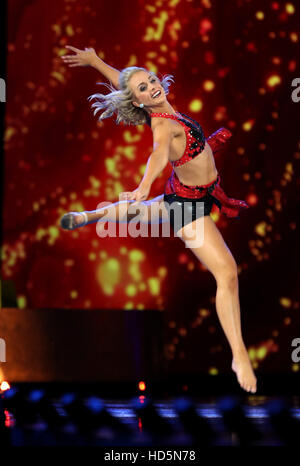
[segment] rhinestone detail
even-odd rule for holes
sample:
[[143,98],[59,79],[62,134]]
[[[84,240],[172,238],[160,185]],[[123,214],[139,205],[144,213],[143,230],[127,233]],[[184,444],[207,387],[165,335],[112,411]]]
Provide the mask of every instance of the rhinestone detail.
[[186,140],[187,142],[184,153],[180,159],[175,161],[170,161],[173,167],[181,166],[191,160],[198,155],[204,150],[206,138],[205,138],[203,130],[199,123],[183,113],[177,112],[177,115],[165,113],[151,113],[149,117],[164,117],[176,120],[182,125],[185,131],[186,135]]

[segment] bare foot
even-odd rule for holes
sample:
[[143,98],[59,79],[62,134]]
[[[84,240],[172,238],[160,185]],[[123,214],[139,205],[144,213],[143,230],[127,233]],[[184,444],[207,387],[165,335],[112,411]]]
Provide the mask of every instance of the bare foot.
[[234,357],[232,361],[232,367],[231,365],[232,370],[236,373],[237,377],[239,383],[243,389],[249,392],[255,393],[257,389],[256,385],[257,379],[256,379],[247,351],[244,354]]
[[60,221],[61,226],[63,229],[72,230],[81,226],[85,225],[86,223],[87,218],[85,213],[73,212],[69,212],[62,217]]

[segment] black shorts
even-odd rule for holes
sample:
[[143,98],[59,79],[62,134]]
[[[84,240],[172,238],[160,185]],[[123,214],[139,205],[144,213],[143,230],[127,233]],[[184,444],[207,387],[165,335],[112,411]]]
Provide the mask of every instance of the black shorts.
[[[176,234],[179,229],[195,220],[200,217],[204,216],[209,215],[216,200],[212,195],[208,193],[207,195],[201,198],[197,199],[193,199],[179,196],[174,193],[170,194],[164,194],[164,198],[165,206],[168,212],[170,223],[173,230]],[[174,206],[171,208],[172,204]]]

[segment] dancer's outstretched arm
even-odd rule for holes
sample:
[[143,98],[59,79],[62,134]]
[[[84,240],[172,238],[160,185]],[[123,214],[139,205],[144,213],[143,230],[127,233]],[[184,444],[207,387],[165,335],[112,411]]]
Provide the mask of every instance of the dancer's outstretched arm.
[[[99,220],[105,215],[107,220],[121,222],[125,219],[135,219],[136,213],[130,214],[129,209],[131,202],[135,200],[141,203],[140,208],[144,211],[151,210],[152,222],[168,220],[163,204],[163,194],[149,201],[145,201],[148,196],[153,182],[168,163],[168,159],[170,139],[170,134],[167,128],[167,122],[163,120],[153,125],[154,149],[148,160],[145,174],[140,184],[136,190],[131,192],[120,193],[119,197],[120,201],[115,203],[109,208],[101,208],[94,211],[86,212],[71,212],[65,215],[61,220],[61,226],[66,229],[72,229],[89,223],[93,223]],[[120,71],[110,66],[100,59],[93,48],[86,48],[83,50],[68,45],[64,47],[76,53],[73,55],[65,55],[60,58],[71,67],[80,66],[91,66],[95,68],[109,80],[116,89],[119,89],[119,79]],[[107,214],[112,211],[111,220],[107,219]],[[147,222],[150,217],[149,213],[144,216]],[[157,218],[153,218],[153,213],[157,211]]]
[[86,48],[82,50],[72,46],[67,45],[64,47],[76,53],[73,55],[65,55],[60,58],[71,67],[82,66],[90,66],[98,70],[103,76],[109,80],[116,89],[119,89],[119,79],[120,71],[112,67],[104,62],[96,53],[94,48]]

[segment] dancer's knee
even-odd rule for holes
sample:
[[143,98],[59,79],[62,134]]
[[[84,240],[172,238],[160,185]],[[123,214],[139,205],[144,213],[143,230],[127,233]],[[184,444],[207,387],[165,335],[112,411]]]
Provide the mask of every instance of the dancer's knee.
[[216,282],[217,280],[218,285],[225,286],[230,289],[234,289],[237,287],[238,283],[238,272],[237,265],[234,260],[231,263],[224,266],[215,274]]

